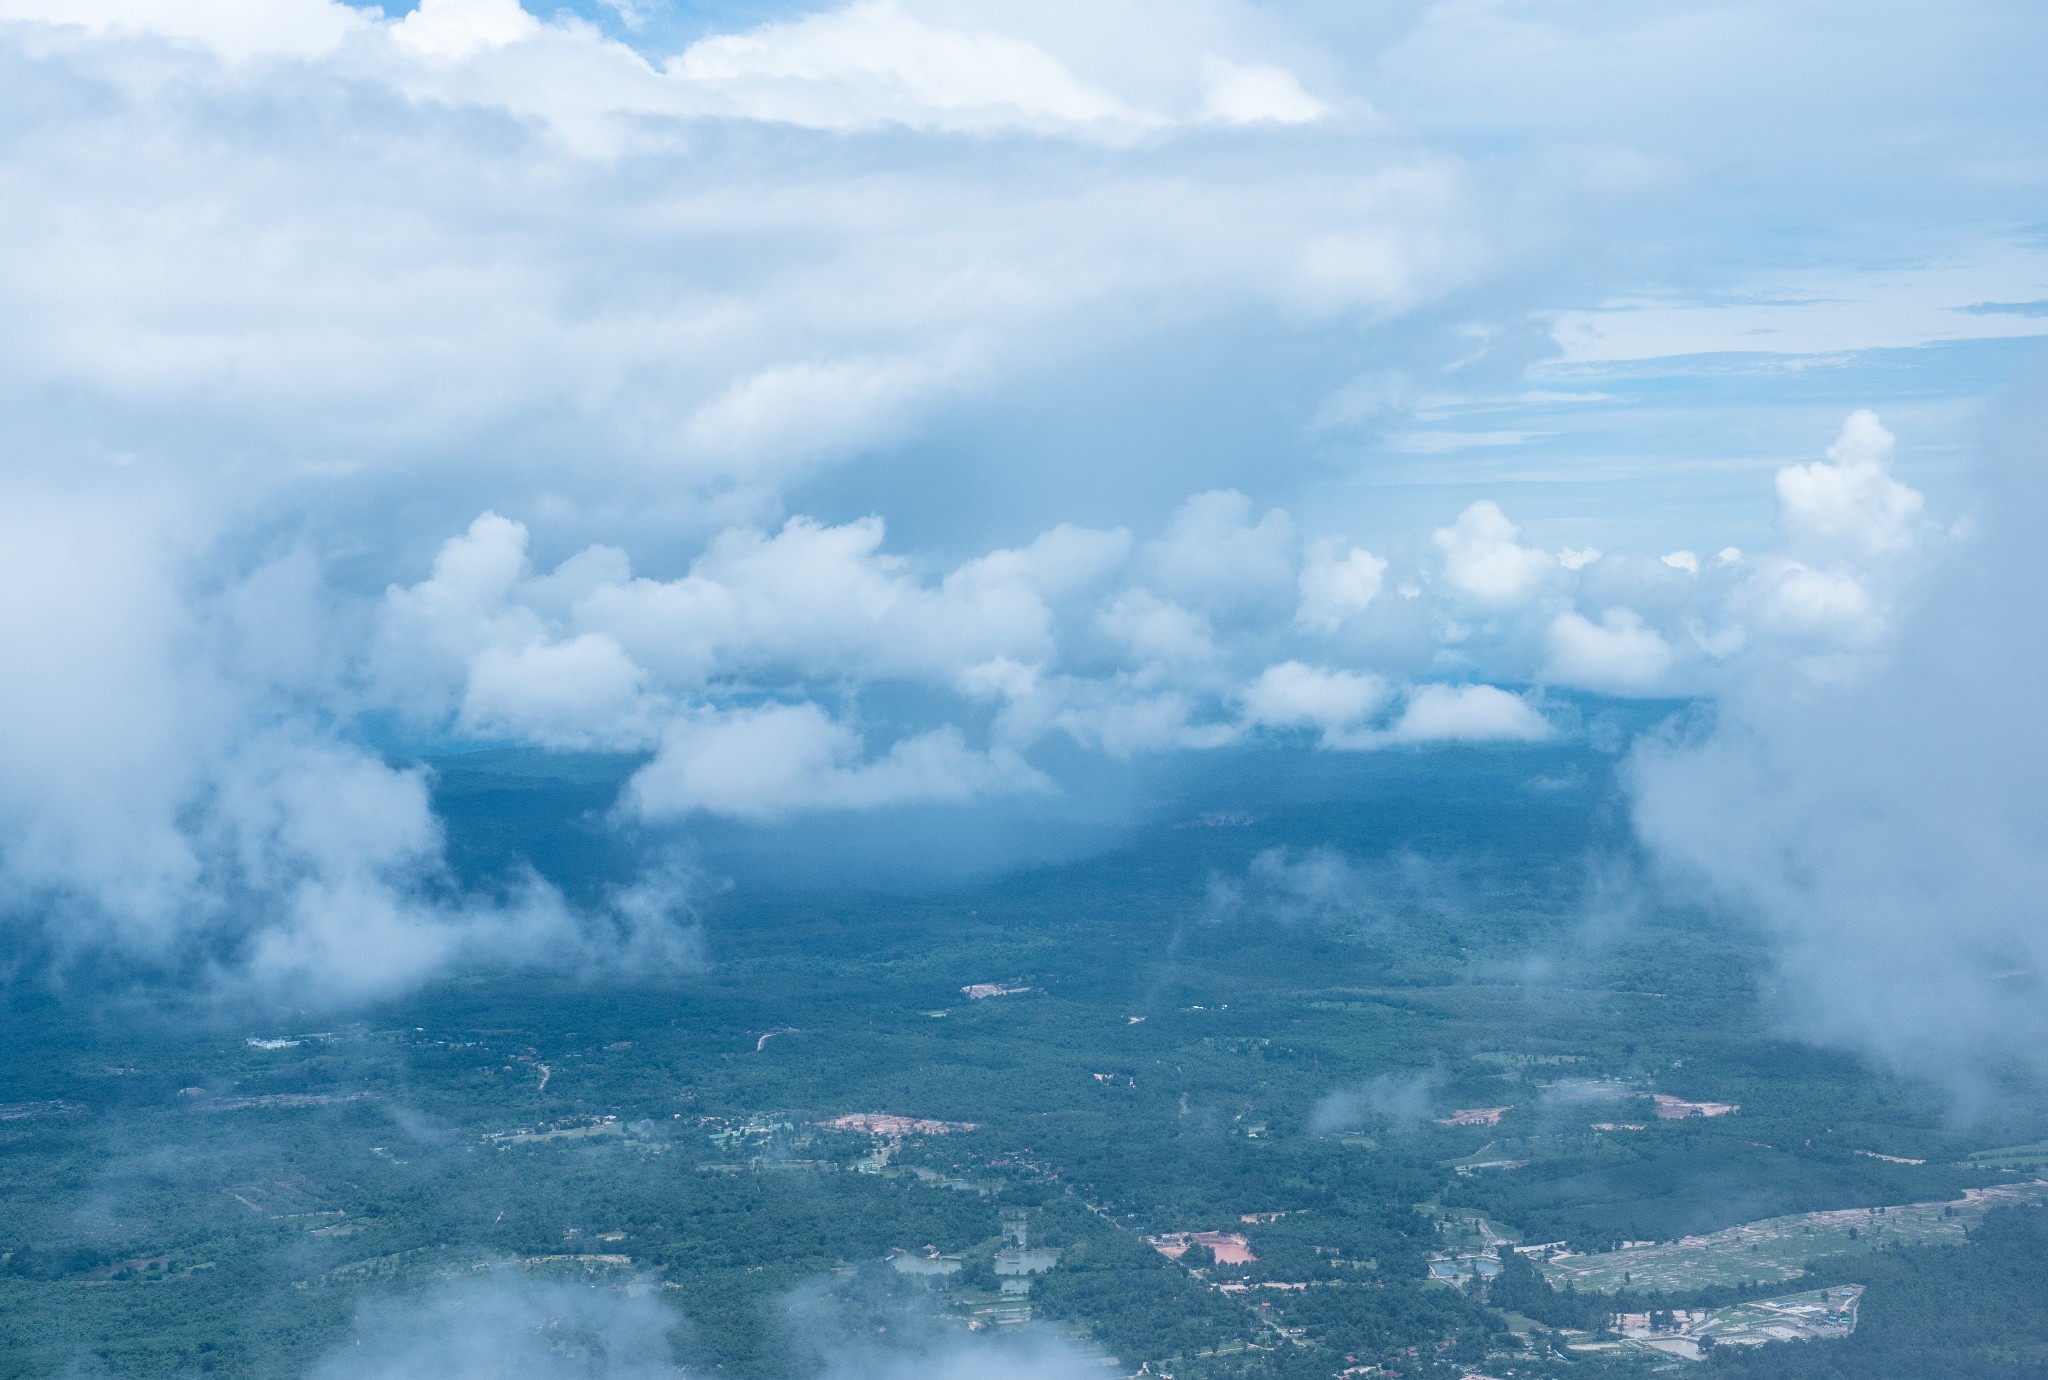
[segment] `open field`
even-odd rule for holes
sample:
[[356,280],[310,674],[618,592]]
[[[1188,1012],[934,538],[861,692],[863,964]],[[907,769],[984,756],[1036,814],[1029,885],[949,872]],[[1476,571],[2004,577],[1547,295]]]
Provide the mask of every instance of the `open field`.
[[2048,1165],[2048,1140],[2028,1144],[1983,1151],[1970,1155],[1966,1162],[1970,1167],[2034,1172]]
[[1571,1343],[1569,1349],[1582,1352],[1608,1351],[1623,1354],[1654,1354],[1695,1361],[1703,1359],[1704,1346],[1760,1346],[1770,1342],[1835,1340],[1851,1335],[1856,1327],[1864,1286],[1852,1284],[1752,1301],[1715,1309],[1621,1314],[1610,1320],[1619,1339]]
[[1709,1311],[1697,1334],[1724,1345],[1760,1345],[1769,1341],[1826,1339],[1847,1336],[1855,1330],[1863,1286],[1846,1285],[1746,1303]]
[[2048,1201],[2048,1180],[1975,1189],[1953,1202],[1915,1204],[1874,1209],[1847,1209],[1771,1218],[1681,1240],[1594,1254],[1554,1256],[1541,1266],[1553,1286],[1573,1285],[1581,1291],[1612,1291],[1625,1286],[1650,1290],[1682,1290],[1755,1281],[1789,1281],[1803,1274],[1806,1263],[1820,1256],[1877,1249],[1881,1246],[1962,1242],[1968,1229],[1993,1207]]

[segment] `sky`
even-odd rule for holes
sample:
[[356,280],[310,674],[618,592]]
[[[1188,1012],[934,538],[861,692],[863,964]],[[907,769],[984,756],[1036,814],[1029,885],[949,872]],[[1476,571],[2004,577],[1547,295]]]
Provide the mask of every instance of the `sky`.
[[[688,884],[659,859],[596,914],[536,878],[481,896],[451,881],[422,756],[489,746],[641,755],[612,816],[626,830],[1059,798],[1074,752],[1114,763],[1260,744],[1356,753],[1557,737],[1563,694],[1708,700],[1737,728],[1643,764],[1638,818],[1647,849],[1810,946],[1813,877],[1740,835],[1752,789],[1796,815],[1832,767],[1778,747],[1822,742],[1784,706],[1840,724],[1845,755],[1876,715],[1953,703],[1913,678],[1930,620],[1986,627],[1985,665],[2038,617],[2023,582],[2030,428],[2001,422],[2039,384],[2048,329],[2048,109],[2037,80],[2048,12],[2003,0],[1576,0],[1116,0],[517,4],[512,0],[0,0],[0,638],[0,919],[18,950],[155,965],[224,997],[338,1006],[405,991],[465,963],[683,964]],[[1899,805],[1892,827],[1830,857],[1914,837],[1939,754],[1902,753],[1879,795]],[[2013,678],[1985,678],[1982,720],[2036,741]],[[1976,899],[1986,954],[2028,936],[2005,894]],[[1874,1042],[1848,1017],[1814,1026],[1821,1038]],[[1987,831],[2006,828],[2018,797],[1986,800]]]

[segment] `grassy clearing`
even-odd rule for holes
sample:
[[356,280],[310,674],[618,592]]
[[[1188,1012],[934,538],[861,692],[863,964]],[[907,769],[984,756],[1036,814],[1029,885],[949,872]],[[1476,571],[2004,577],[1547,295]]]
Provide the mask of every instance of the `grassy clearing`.
[[2040,1202],[2048,1198],[2048,1181],[1973,1189],[1960,1200],[1870,1209],[1848,1209],[1771,1218],[1712,1233],[1649,1246],[1553,1259],[1541,1267],[1555,1288],[1570,1284],[1582,1291],[1607,1292],[1629,1287],[1640,1290],[1679,1291],[1712,1286],[1794,1280],[1804,1273],[1807,1262],[1821,1256],[1873,1251],[1881,1246],[1956,1243],[1992,1207]]

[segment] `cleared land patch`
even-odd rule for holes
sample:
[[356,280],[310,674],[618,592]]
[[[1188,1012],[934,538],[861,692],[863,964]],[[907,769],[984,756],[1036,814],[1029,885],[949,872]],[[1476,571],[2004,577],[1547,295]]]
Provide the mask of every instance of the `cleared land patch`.
[[1545,1275],[1555,1287],[1570,1283],[1581,1291],[1611,1291],[1626,1287],[1654,1290],[1679,1290],[1756,1281],[1767,1283],[1797,1279],[1815,1257],[1875,1249],[1880,1246],[1962,1242],[1966,1233],[1990,1208],[2048,1201],[2048,1180],[1969,1190],[1958,1200],[1868,1209],[1847,1209],[1770,1218],[1705,1235],[1587,1255],[1555,1254],[1541,1264]]
[[1965,1163],[1974,1168],[1987,1168],[2013,1170],[2028,1172],[2048,1164],[2048,1140],[2028,1144],[1984,1151],[1972,1154]]
[[1845,1338],[1855,1330],[1864,1286],[1854,1284],[1751,1301],[1716,1309],[1614,1314],[1608,1325],[1619,1339],[1570,1343],[1570,1350],[1585,1352],[1655,1353],[1687,1360],[1702,1360],[1704,1349],[1716,1346],[1757,1346],[1776,1341],[1811,1341]]

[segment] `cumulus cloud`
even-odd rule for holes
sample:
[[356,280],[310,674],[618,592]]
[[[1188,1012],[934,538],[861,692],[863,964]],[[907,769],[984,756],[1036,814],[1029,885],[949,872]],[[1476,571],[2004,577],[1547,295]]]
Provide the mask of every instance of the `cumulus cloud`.
[[1525,698],[1489,685],[1424,685],[1414,690],[1388,735],[1394,742],[1434,742],[1539,741],[1552,735],[1551,726]]
[[[1128,547],[1128,535],[1061,526],[1028,544],[973,558],[935,582],[918,578],[904,559],[883,551],[884,524],[869,518],[833,527],[794,518],[773,534],[742,527],[719,532],[684,575],[670,581],[636,577],[624,552],[587,548],[543,576],[529,568],[526,526],[487,513],[442,546],[427,580],[388,589],[379,612],[371,679],[382,701],[428,723],[459,707],[454,726],[475,736],[509,736],[553,747],[651,745],[665,720],[719,682],[899,677],[953,685],[997,664],[1025,669],[1054,655],[1053,613],[1047,601],[1086,592],[1120,564]],[[1198,633],[1198,620],[1175,632],[1169,607],[1136,590],[1104,616],[1148,655],[1175,658],[1175,637]]]
[[391,35],[398,43],[435,58],[458,59],[532,38],[540,34],[543,26],[515,0],[421,0],[416,8],[391,26]]
[[1282,509],[1270,510],[1253,523],[1251,499],[1238,491],[1228,490],[1198,494],[1188,499],[1173,515],[1164,534],[1146,548],[1145,563],[1153,583],[1161,592],[1212,613],[1271,612],[1291,599],[1297,582],[1293,559],[1294,529],[1292,517]]
[[612,637],[601,633],[583,633],[558,642],[532,641],[516,647],[497,645],[481,648],[470,661],[457,726],[464,734],[487,739],[500,738],[565,749],[638,746],[648,738],[643,673]]
[[[859,0],[695,35],[688,47],[513,0],[425,0],[401,16],[326,0],[0,0],[0,100],[18,137],[1,147],[0,301],[4,622],[27,670],[0,691],[0,881],[13,934],[163,961],[368,994],[473,961],[586,955],[617,914],[575,914],[539,883],[465,897],[447,879],[428,781],[370,745],[395,713],[410,744],[499,743],[648,754],[624,817],[772,816],[1043,789],[1031,763],[1049,735],[1119,754],[1214,747],[1290,724],[1334,748],[1541,734],[1533,703],[1474,681],[1710,691],[1773,659],[1839,670],[1882,645],[1917,561],[1938,544],[1875,421],[1854,419],[1828,460],[1781,480],[1781,549],[1684,574],[1653,559],[1554,560],[1551,517],[1485,500],[1491,479],[1432,477],[1421,547],[1359,503],[1388,453],[1306,454],[1288,419],[1314,417],[1336,370],[1411,381],[1325,427],[1425,424],[1446,379],[1521,390],[1528,302],[1558,298],[1540,265],[1598,190],[1552,194],[1553,156],[1466,157],[1457,130],[1414,86],[1414,44],[1458,26],[1440,5],[1366,43],[1335,19],[1224,0],[1007,7],[982,0]],[[1356,99],[1366,74],[1402,108],[1381,120]],[[1530,21],[1563,51],[1587,51],[1568,21]],[[908,685],[916,708],[881,722],[871,703]],[[1518,422],[1442,433],[1539,439]],[[1574,285],[1620,269],[1574,262]],[[1717,532],[1658,538],[1716,550]]]
[[[60,968],[84,954],[107,955],[194,982],[216,997],[336,1007],[410,988],[466,964],[580,968],[659,939],[645,918],[620,930],[609,916],[580,914],[539,878],[514,878],[501,895],[464,895],[448,875],[425,774],[388,763],[300,707],[308,689],[334,693],[319,633],[344,627],[293,558],[220,592],[199,581],[206,535],[188,520],[166,531],[164,510],[128,499],[32,506],[17,498],[0,523],[0,637],[37,650],[32,666],[0,688],[0,915],[22,952],[46,952]],[[441,567],[450,603],[504,579],[489,525]]]
[[1520,530],[1492,500],[1480,500],[1467,507],[1452,526],[1435,530],[1431,541],[1442,554],[1445,575],[1453,587],[1483,605],[1514,605],[1528,598],[1556,565],[1549,553],[1519,545]]
[[1669,645],[1632,610],[1619,608],[1606,610],[1597,624],[1575,611],[1561,612],[1548,628],[1547,676],[1557,682],[1587,689],[1626,693],[1640,692],[1660,686],[1673,663],[1673,652]]
[[1007,741],[1028,742],[1052,730],[1120,760],[1141,753],[1180,749],[1206,750],[1227,745],[1241,737],[1238,724],[1216,716],[1214,707],[1203,694],[1161,683],[1160,668],[1153,664],[1140,673],[1119,672],[1107,677],[1056,676],[1035,680],[1027,692],[1010,701],[998,718],[998,730]]
[[1284,728],[1313,727],[1323,730],[1326,741],[1340,742],[1342,730],[1356,726],[1378,712],[1391,698],[1391,689],[1381,677],[1365,673],[1327,670],[1292,661],[1268,668],[1242,692],[1245,720],[1253,725]]
[[1783,528],[1796,540],[1847,547],[1862,552],[1898,551],[1913,544],[1923,505],[1922,495],[1893,478],[1888,469],[1897,440],[1872,411],[1862,408],[1848,416],[1836,441],[1827,449],[1827,461],[1786,467],[1775,478]]
[[[1829,655],[1870,650],[1890,629],[1894,606],[1921,575],[1944,535],[1923,517],[1924,497],[1888,473],[1895,439],[1873,412],[1859,409],[1846,419],[1825,460],[1782,468],[1777,475],[1778,523],[1785,545],[1755,562],[1742,600],[1763,632],[1808,645],[1816,664],[1826,666]],[[1723,564],[1733,567],[1743,562],[1739,552]]]
[[1049,781],[1006,747],[980,752],[968,748],[957,730],[947,726],[897,741],[882,755],[869,759],[856,729],[831,719],[813,703],[687,714],[665,728],[656,757],[631,778],[625,802],[641,819],[658,820],[701,812],[765,821],[808,810],[865,808],[932,801],[962,801],[982,794],[1050,790]]
[[[764,823],[810,813],[982,800],[1058,789],[1033,758],[1053,734],[1113,756],[1221,747],[1265,730],[1309,730],[1324,749],[1542,740],[1554,732],[1536,701],[1492,684],[1419,681],[1374,664],[1375,612],[1391,561],[1336,540],[1298,544],[1290,514],[1213,490],[1180,504],[1154,539],[1070,525],[939,568],[891,550],[880,518],[720,528],[668,579],[637,573],[627,551],[594,544],[538,569],[527,524],[488,510],[443,542],[419,580],[390,584],[372,608],[352,607],[299,549],[221,587],[201,581],[216,543],[200,516],[155,501],[18,507],[5,559],[14,642],[49,650],[12,685],[5,746],[14,768],[0,797],[0,852],[11,913],[60,954],[106,949],[156,964],[212,966],[215,984],[339,1002],[413,985],[468,963],[588,966],[642,945],[612,908],[579,914],[538,878],[514,879],[491,896],[457,895],[446,874],[426,780],[353,741],[346,716],[367,709],[395,711],[423,739],[646,753],[620,802],[619,819],[680,829],[709,816]],[[1540,578],[1547,592],[1453,642],[1457,657],[1511,681],[1539,680],[1614,693],[1661,693],[1707,666],[1799,669],[1801,657],[1872,651],[1844,628],[1885,626],[1901,553],[1863,546],[1823,567],[1775,552],[1684,574],[1655,559],[1610,557],[1571,576],[1600,619],[1559,604],[1574,590],[1493,505],[1472,505],[1434,546],[1465,586],[1401,601],[1449,629],[1482,591],[1502,592],[1493,564]],[[891,683],[917,686],[924,709],[885,732],[866,726],[862,696]]]
[[1301,567],[1296,621],[1309,629],[1326,634],[1338,631],[1347,620],[1367,609],[1382,590],[1389,561],[1357,546],[1347,547],[1341,540],[1324,538],[1310,544]]
[[[1469,675],[1632,695],[1698,692],[1772,665],[1796,674],[1837,674],[1839,657],[1875,647],[1896,593],[1908,587],[1916,552],[1866,549],[1830,558],[1792,536],[1781,550],[1679,568],[1668,558],[1616,555],[1568,569],[1520,540],[1519,529],[1495,503],[1471,504],[1432,541],[1446,581],[1435,585],[1418,566],[1391,621],[1382,603],[1391,560],[1332,537],[1298,543],[1291,515],[1219,489],[1183,501],[1155,537],[1065,525],[937,572],[890,549],[879,517],[831,525],[796,516],[773,532],[743,525],[717,531],[676,578],[637,575],[626,552],[593,545],[543,574],[530,567],[526,526],[487,512],[443,546],[426,580],[387,590],[369,680],[377,702],[466,736],[566,748],[665,749],[664,777],[686,743],[706,749],[741,732],[760,689],[778,691],[786,703],[895,680],[996,706],[991,738],[1020,757],[1049,732],[1119,754],[1232,743],[1250,729],[1314,728],[1327,748],[1360,749],[1436,741],[1537,741],[1551,730],[1531,701],[1489,684],[1415,683],[1375,659],[1414,655],[1405,642],[1435,621],[1440,663],[1467,666]],[[785,782],[758,806],[694,785],[656,813],[861,807],[864,801],[1006,790],[1029,778],[959,737],[903,736],[930,759],[922,776],[892,767],[857,790],[845,775],[867,760],[824,709],[777,722],[806,732]],[[1839,459],[1799,468],[1806,488],[1831,486]],[[1330,640],[1311,655],[1271,656],[1308,638]],[[1875,424],[1858,415],[1844,436]]]
[[[1800,1034],[1865,1052],[1893,1067],[1947,1082],[1977,1111],[1999,1079],[2021,1069],[2048,1076],[2038,1052],[2048,1045],[2048,929],[2039,922],[2039,899],[2048,885],[2048,837],[2037,793],[2048,768],[2048,741],[2033,691],[2048,673],[2040,525],[2048,519],[2038,407],[1987,468],[1980,528],[1902,623],[1895,643],[1852,675],[1789,692],[1769,681],[1728,701],[1715,728],[1700,740],[1645,748],[1634,763],[1635,819],[1644,841],[1677,874],[1706,883],[1741,913],[1755,917],[1778,944],[1784,1021]],[[1836,496],[1856,490],[1855,470],[1880,443],[1873,423],[1853,419],[1835,463],[1853,473],[1800,480],[1794,492]],[[1851,527],[1858,542],[1889,538],[1918,506],[1873,483]],[[1839,514],[1843,507],[1827,497],[1801,509]]]
[[1199,668],[1217,659],[1217,648],[1208,619],[1142,587],[1124,591],[1103,608],[1097,620],[1101,631],[1125,647],[1131,657],[1150,670]]

